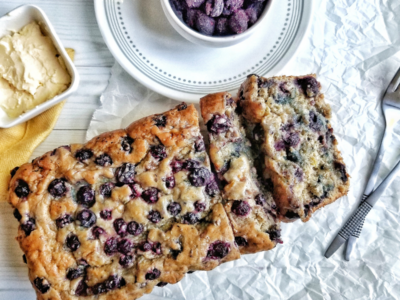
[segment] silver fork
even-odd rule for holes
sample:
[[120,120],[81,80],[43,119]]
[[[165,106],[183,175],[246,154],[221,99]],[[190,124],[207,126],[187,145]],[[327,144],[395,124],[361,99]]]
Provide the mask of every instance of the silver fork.
[[[389,85],[382,100],[382,109],[386,122],[386,127],[377,156],[375,160],[374,166],[366,187],[363,194],[358,211],[362,210],[362,206],[368,207],[369,205],[365,201],[373,191],[377,180],[377,176],[383,159],[384,153],[390,141],[395,124],[400,120],[400,91],[399,87],[400,79],[400,68],[399,68]],[[360,236],[366,215],[372,207],[364,214],[362,214],[357,223],[353,223],[349,228],[349,220],[344,227],[339,233],[337,238],[332,243],[325,255],[327,257],[331,256],[345,241],[345,237],[348,237],[348,241],[345,253],[345,259],[349,260],[357,240]],[[343,229],[346,228],[346,234],[343,234]],[[340,241],[340,243],[333,243],[336,241]]]

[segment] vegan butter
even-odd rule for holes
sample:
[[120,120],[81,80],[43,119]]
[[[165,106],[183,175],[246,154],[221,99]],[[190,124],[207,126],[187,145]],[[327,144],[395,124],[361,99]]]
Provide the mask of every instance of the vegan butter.
[[0,40],[0,107],[6,112],[8,116],[14,118],[42,103],[53,98],[67,89],[71,82],[71,78],[66,68],[64,61],[57,51],[50,37],[43,35],[38,23],[33,22],[27,25],[18,32],[11,35],[4,36]]

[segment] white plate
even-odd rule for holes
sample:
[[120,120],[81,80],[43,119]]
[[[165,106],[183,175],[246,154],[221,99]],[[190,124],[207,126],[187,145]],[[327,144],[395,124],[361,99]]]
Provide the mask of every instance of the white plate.
[[266,76],[274,75],[287,64],[298,48],[308,29],[312,14],[313,0],[273,0],[266,19],[254,34],[242,43],[226,48],[209,48],[193,44],[179,35],[169,23],[163,11],[159,0],[94,0],[97,21],[104,39],[114,57],[130,75],[149,88],[168,97],[178,100],[196,102],[205,94],[222,91],[232,91],[238,88],[247,76],[253,73]]

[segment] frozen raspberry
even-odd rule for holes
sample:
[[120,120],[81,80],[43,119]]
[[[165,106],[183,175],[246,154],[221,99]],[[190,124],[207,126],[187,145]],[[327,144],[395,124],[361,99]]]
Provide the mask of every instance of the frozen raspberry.
[[18,181],[17,179],[17,186],[14,191],[16,195],[20,198],[26,198],[28,195],[30,191],[28,184],[23,180],[19,179]]
[[304,94],[309,97],[314,97],[319,94],[320,85],[317,80],[313,77],[311,76],[307,76],[309,77],[304,77],[297,80],[297,83],[301,88]]
[[112,193],[113,188],[114,190],[115,184],[111,182],[106,182],[99,187],[99,191],[100,195],[105,196],[103,197],[107,198],[111,197]]
[[247,240],[243,237],[237,236],[239,237],[235,237],[235,241],[238,246],[246,246],[248,245]]
[[88,208],[92,207],[95,203],[96,201],[95,197],[95,193],[93,189],[89,186],[83,186],[78,190],[77,197],[77,202],[83,206]]
[[44,294],[48,292],[50,288],[50,284],[45,278],[41,277],[37,277],[36,279],[35,277],[34,283],[35,287],[39,290],[40,293]]
[[161,215],[158,211],[152,210],[154,211],[150,211],[147,218],[153,223],[157,223],[162,219]]
[[206,168],[202,167],[203,168],[199,168],[191,170],[191,172],[188,177],[190,179],[189,180],[193,186],[198,187],[205,186],[210,180],[211,175],[210,171]]
[[132,152],[132,144],[134,141],[135,140],[128,136],[127,136],[123,138],[121,142],[121,147],[123,151],[130,153]]
[[153,157],[161,161],[162,160],[167,157],[166,149],[164,145],[158,145],[151,147],[151,148],[150,152]]
[[129,234],[136,236],[140,235],[143,231],[144,230],[143,225],[138,223],[134,221],[131,221],[128,225],[127,230]]
[[126,184],[135,182],[134,181],[134,175],[136,174],[134,165],[129,163],[124,163],[123,165],[117,168],[115,172],[116,178],[118,182]]
[[208,35],[213,35],[215,27],[215,20],[211,17],[207,16],[207,15],[200,11],[199,11],[197,15],[197,19],[195,23],[195,26],[198,31],[203,34]]
[[121,218],[117,218],[113,223],[114,228],[117,234],[123,237],[127,235],[127,225],[125,221]]
[[79,162],[83,162],[89,159],[93,156],[93,152],[89,149],[80,149],[75,153],[75,157]]
[[212,119],[207,122],[207,128],[209,132],[216,134],[224,133],[228,131],[231,127],[231,122],[225,114],[223,115],[214,115]]
[[181,211],[181,206],[180,204],[176,202],[174,202],[170,203],[167,207],[167,211],[173,216],[174,216],[178,215]]
[[146,280],[154,280],[160,277],[161,273],[158,269],[154,268],[154,269],[148,272],[147,272],[145,276]]
[[101,154],[101,155],[95,158],[95,163],[100,166],[111,166],[113,162],[110,156],[106,154]]
[[215,33],[213,33],[217,36],[222,36],[229,35],[230,33],[228,23],[228,19],[226,18],[219,18],[217,21],[215,29]]
[[221,259],[228,255],[228,254],[230,251],[230,244],[222,241],[216,241],[210,245],[207,253],[207,257],[213,259]]
[[166,126],[166,122],[167,122],[166,116],[162,115],[158,115],[160,116],[156,116],[153,118],[153,122],[154,121],[156,126],[159,127],[164,127]]
[[153,204],[157,202],[159,198],[159,191],[158,189],[154,187],[150,187],[142,193],[141,198],[142,196],[143,200],[149,204]]
[[73,252],[77,250],[80,246],[81,244],[79,240],[77,235],[73,234],[70,234],[66,239],[66,246]]
[[232,15],[229,19],[229,26],[232,31],[233,32],[239,34],[247,30],[248,26],[248,22],[249,20],[247,15],[244,10],[240,9]]
[[235,200],[232,205],[231,210],[234,213],[239,216],[245,216],[250,212],[251,208],[249,204],[245,201]]
[[65,214],[56,220],[56,224],[58,228],[62,228],[73,222],[73,219],[71,215],[69,214]]
[[224,1],[222,0],[207,0],[205,4],[205,11],[208,16],[212,17],[216,17],[220,16],[223,10],[224,6]]

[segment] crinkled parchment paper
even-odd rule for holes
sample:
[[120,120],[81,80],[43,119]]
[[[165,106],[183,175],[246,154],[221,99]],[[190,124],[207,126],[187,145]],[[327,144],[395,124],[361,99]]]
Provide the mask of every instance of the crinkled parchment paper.
[[[349,172],[352,176],[350,194],[316,213],[309,222],[304,224],[299,221],[291,224],[283,224],[283,245],[278,245],[273,251],[243,256],[240,260],[223,265],[210,272],[196,272],[186,276],[179,284],[158,288],[142,299],[353,299],[400,299],[400,177],[396,179],[368,216],[361,236],[355,250],[354,258],[349,262],[344,261],[342,247],[330,260],[322,256],[330,242],[358,204],[378,149],[384,126],[384,121],[380,107],[380,101],[387,86],[400,64],[400,1],[346,0],[318,0],[316,4],[311,30],[295,57],[280,74],[293,75],[317,73],[327,100],[333,109],[333,126]],[[126,126],[134,120],[150,114],[164,111],[176,105],[176,102],[152,92],[133,79],[117,64],[113,68],[109,86],[101,98],[102,107],[95,112],[87,135],[88,139],[102,132]],[[400,156],[400,130],[396,130],[380,174],[382,179]]]

